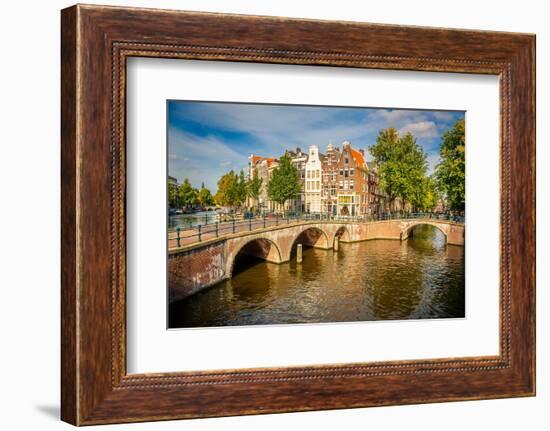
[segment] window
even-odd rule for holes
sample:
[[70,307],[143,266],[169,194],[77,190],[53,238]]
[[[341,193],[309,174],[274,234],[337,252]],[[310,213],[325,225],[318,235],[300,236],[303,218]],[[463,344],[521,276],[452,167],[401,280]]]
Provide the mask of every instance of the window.
[[350,168],[350,172],[349,173],[350,177],[354,175],[354,169],[352,168]]
[[347,157],[345,159],[345,164],[347,165],[349,161]]
[[353,190],[354,186],[354,180],[352,180],[354,179],[350,180],[350,189]]
[[320,181],[318,181],[316,182],[317,188],[318,191],[320,188]]
[[343,176],[343,169],[340,169],[339,172],[340,176]]
[[346,167],[346,171],[345,169],[344,174],[345,178],[348,178],[348,171]]
[[316,172],[316,178],[319,178],[320,176],[320,172],[318,169]]
[[342,189],[343,187],[343,182],[341,179],[339,182],[339,189]]
[[344,189],[348,189],[348,180],[345,180],[344,183]]

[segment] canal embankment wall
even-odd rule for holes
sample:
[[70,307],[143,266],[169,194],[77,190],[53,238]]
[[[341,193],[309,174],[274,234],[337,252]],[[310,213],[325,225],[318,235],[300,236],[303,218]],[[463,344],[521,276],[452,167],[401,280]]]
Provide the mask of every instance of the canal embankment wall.
[[445,234],[448,244],[464,246],[464,225],[459,223],[431,221],[405,220],[391,220],[368,223],[312,222],[305,222],[261,229],[250,232],[240,232],[185,246],[179,249],[170,250],[168,254],[168,295],[170,303],[182,299],[231,277],[236,257],[241,253],[275,263],[282,263],[290,260],[294,244],[299,242],[305,245],[327,250],[334,249],[336,242],[344,243],[379,239],[404,240],[408,238],[412,229],[419,224],[432,224]]

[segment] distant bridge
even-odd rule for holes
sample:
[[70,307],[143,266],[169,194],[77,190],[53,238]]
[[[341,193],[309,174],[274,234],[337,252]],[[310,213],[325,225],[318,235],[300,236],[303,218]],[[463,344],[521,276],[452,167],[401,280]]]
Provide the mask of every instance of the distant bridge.
[[435,218],[422,215],[413,217],[374,221],[366,221],[358,218],[336,219],[319,219],[313,220],[305,218],[268,220],[264,219],[246,220],[238,223],[212,225],[207,229],[199,227],[183,231],[169,232],[169,258],[168,262],[169,284],[169,298],[171,302],[183,298],[232,276],[234,264],[238,255],[247,255],[274,263],[289,262],[294,244],[299,244],[327,250],[337,248],[340,242],[346,243],[377,239],[406,240],[416,225],[431,225],[440,230],[445,236],[447,244],[463,246],[465,229],[462,221]]

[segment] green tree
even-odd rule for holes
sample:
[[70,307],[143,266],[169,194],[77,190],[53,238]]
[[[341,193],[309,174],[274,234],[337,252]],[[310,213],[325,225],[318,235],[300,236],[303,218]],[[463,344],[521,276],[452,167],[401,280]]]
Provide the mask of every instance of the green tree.
[[278,203],[282,206],[284,214],[284,206],[287,200],[295,198],[301,191],[301,182],[298,169],[293,164],[290,155],[286,154],[279,159],[279,165],[273,170],[272,175],[268,183],[268,195],[269,199]]
[[232,169],[231,171],[225,174],[219,179],[217,184],[218,188],[216,193],[214,199],[217,204],[221,206],[234,206],[234,196],[233,191],[237,180],[237,176]]
[[247,194],[246,180],[242,169],[238,175],[232,170],[224,175],[218,180],[218,190],[214,198],[215,202],[219,205],[233,207],[241,206],[245,202]]
[[423,184],[426,177],[427,164],[426,155],[410,132],[401,137],[395,128],[389,128],[380,131],[375,144],[368,149],[378,167],[380,179],[380,185],[392,205],[396,198],[400,198],[416,207],[423,207]]
[[214,199],[209,189],[205,187],[203,182],[200,190],[198,192],[197,198],[200,205],[204,206],[208,206],[213,204],[214,203]]
[[447,202],[451,210],[458,211],[463,211],[465,207],[465,123],[463,119],[457,121],[452,128],[444,133],[440,149],[440,161],[436,168],[435,175],[439,191],[446,196]]
[[235,182],[234,187],[234,191],[233,193],[234,197],[235,205],[241,206],[245,203],[247,196],[247,184],[245,176],[243,170],[241,170]]
[[254,203],[257,203],[260,195],[262,186],[263,180],[259,175],[257,169],[254,169],[253,173],[252,178],[248,180],[247,185],[247,193],[250,198],[253,199]]
[[432,177],[426,177],[423,182],[422,201],[421,205],[418,207],[424,211],[433,211],[437,205],[440,197],[439,193],[438,193],[436,180]]
[[196,189],[192,187],[192,186],[186,177],[183,182],[179,188],[179,201],[181,205],[187,206],[197,205],[198,201],[197,197],[198,193]]
[[176,184],[168,183],[168,195],[169,207],[172,208],[176,208],[178,205],[178,188]]

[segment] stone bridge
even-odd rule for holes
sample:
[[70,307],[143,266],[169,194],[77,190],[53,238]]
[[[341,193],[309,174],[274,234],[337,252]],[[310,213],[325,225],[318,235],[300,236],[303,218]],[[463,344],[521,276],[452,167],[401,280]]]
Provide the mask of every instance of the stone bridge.
[[251,231],[240,232],[210,239],[170,250],[168,256],[169,301],[173,302],[226,279],[231,278],[235,261],[239,254],[263,259],[274,264],[290,261],[295,243],[322,249],[338,249],[340,242],[345,243],[376,239],[405,240],[410,236],[414,227],[420,225],[432,225],[441,231],[445,236],[448,244],[464,246],[464,224],[443,220],[424,218],[426,219],[401,219],[367,222],[347,221],[307,221],[301,220],[289,225],[272,226]]

